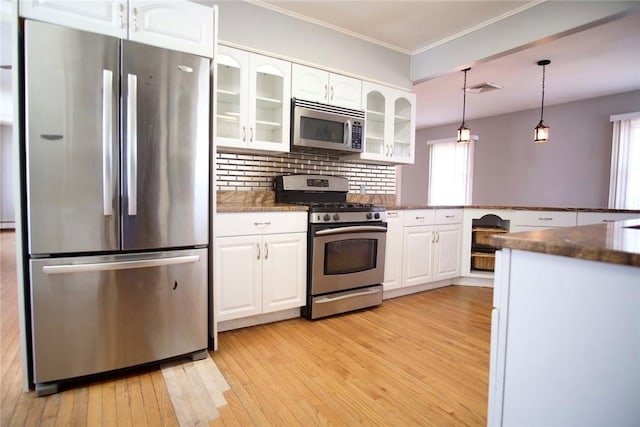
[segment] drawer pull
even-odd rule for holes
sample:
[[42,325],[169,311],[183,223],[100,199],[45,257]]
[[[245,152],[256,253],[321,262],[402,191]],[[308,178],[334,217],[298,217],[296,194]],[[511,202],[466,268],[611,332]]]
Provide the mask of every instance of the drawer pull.
[[270,222],[254,222],[254,225],[258,227],[261,226],[268,226],[272,223]]
[[423,216],[416,216],[415,219],[418,220],[423,220],[426,218]]
[[609,219],[603,219],[602,222],[607,223],[615,222],[615,220]]
[[454,215],[447,215],[444,217],[449,218],[453,218],[456,216]]
[[541,217],[539,218],[538,219],[538,220],[543,221],[550,221],[554,219],[551,217]]

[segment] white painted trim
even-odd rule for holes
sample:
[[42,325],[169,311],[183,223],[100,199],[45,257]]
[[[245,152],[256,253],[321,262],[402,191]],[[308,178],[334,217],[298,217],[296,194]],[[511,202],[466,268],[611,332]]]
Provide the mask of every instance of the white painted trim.
[[616,121],[629,120],[640,119],[640,111],[636,112],[634,112],[622,114],[612,115],[610,117],[610,121],[612,122]]
[[548,0],[536,0],[522,6],[485,21],[472,27],[470,27],[460,32],[437,41],[424,47],[411,52],[411,55],[416,55],[422,53],[439,46],[472,33],[478,30],[489,26],[520,13],[524,11],[537,6],[547,1]]

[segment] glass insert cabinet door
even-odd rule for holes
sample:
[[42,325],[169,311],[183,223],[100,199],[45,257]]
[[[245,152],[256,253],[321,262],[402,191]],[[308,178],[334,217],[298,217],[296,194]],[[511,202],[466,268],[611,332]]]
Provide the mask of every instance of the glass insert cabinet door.
[[381,156],[385,156],[388,151],[388,147],[385,147],[385,110],[386,104],[384,95],[378,91],[373,90],[366,94],[366,131],[364,152]]
[[283,151],[289,151],[289,142],[291,102],[291,64],[288,62],[264,56],[252,54],[249,59],[250,67],[249,74],[250,78],[249,91],[252,95],[249,100],[250,115],[249,122],[249,146],[260,149]]
[[412,152],[412,106],[408,99],[403,97],[400,97],[395,100],[394,107],[394,130],[393,151],[392,156],[396,158],[405,159],[410,159]]
[[216,134],[218,146],[261,149],[275,151],[289,151],[290,108],[291,86],[291,66],[289,62],[219,45],[218,51],[217,66]]
[[242,147],[247,145],[248,87],[248,53],[241,51],[220,46],[217,61],[217,88],[216,93],[217,99],[215,123],[216,127],[217,144],[223,146]]

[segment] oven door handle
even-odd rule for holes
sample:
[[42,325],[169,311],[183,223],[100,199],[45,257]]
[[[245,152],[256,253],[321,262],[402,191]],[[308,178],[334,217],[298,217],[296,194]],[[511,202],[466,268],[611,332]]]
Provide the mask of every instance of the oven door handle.
[[315,234],[317,236],[329,235],[349,233],[360,232],[387,232],[387,228],[379,226],[346,226],[348,227],[343,227],[327,229],[316,231]]

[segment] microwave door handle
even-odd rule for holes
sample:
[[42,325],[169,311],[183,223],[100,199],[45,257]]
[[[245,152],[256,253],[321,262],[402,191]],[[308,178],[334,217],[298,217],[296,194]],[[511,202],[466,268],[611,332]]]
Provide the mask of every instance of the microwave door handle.
[[344,125],[345,129],[344,138],[344,144],[347,148],[351,146],[351,136],[350,127],[351,123],[350,120],[347,120]]

